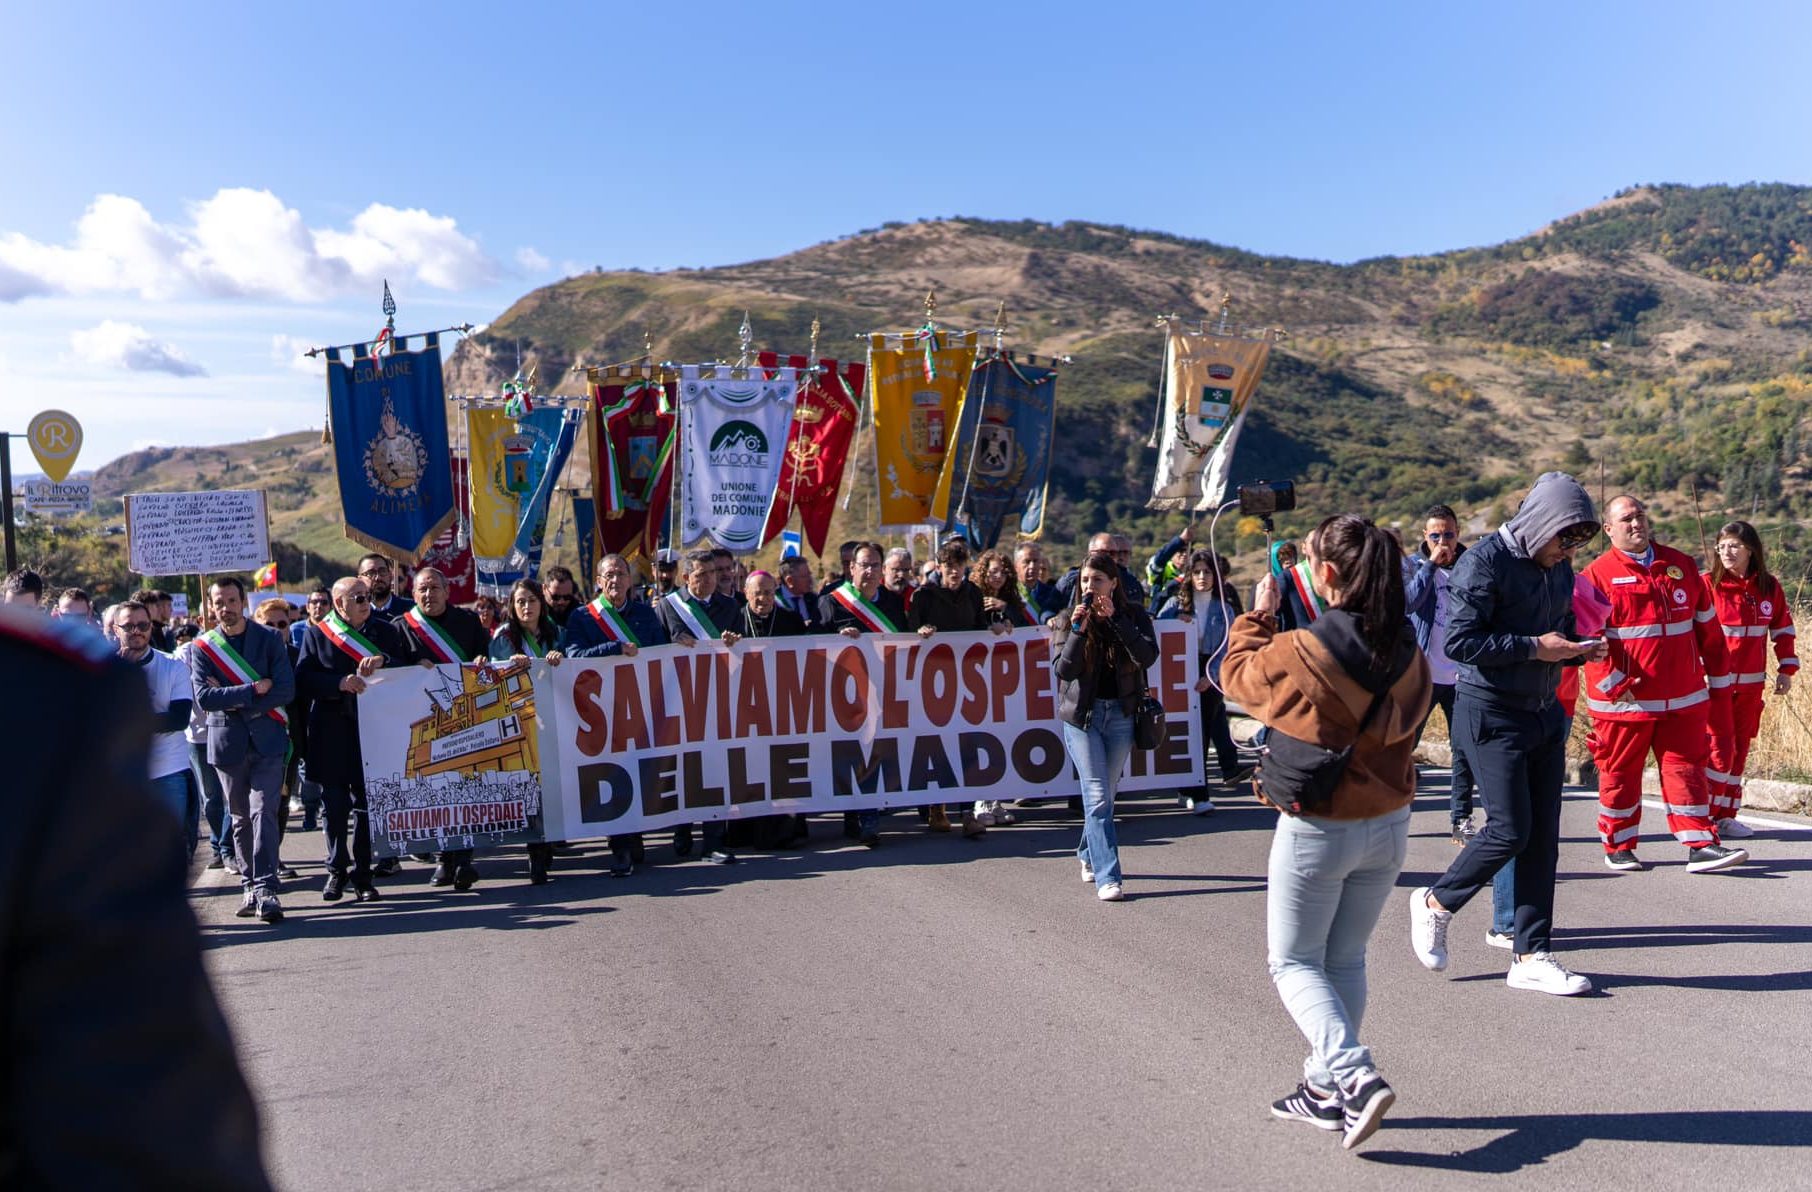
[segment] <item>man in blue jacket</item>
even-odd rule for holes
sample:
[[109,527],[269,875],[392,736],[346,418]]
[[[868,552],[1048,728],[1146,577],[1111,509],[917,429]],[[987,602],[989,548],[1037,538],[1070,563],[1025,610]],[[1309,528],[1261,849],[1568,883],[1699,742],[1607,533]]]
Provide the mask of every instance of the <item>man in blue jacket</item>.
[[1605,654],[1603,641],[1574,641],[1572,554],[1601,528],[1588,494],[1571,476],[1556,472],[1541,475],[1514,518],[1467,553],[1454,569],[1446,651],[1457,665],[1456,739],[1473,766],[1488,819],[1439,880],[1410,894],[1412,945],[1422,965],[1437,972],[1447,968],[1446,936],[1451,917],[1513,859],[1515,899],[1514,959],[1507,977],[1509,987],[1569,996],[1590,992],[1591,981],[1564,968],[1550,953],[1550,940],[1566,741],[1563,713],[1556,697],[1561,667]]
[[243,899],[237,915],[275,924],[283,918],[278,896],[278,811],[289,743],[286,707],[295,697],[294,674],[285,642],[272,631],[244,619],[245,587],[239,578],[226,575],[210,584],[207,597],[217,626],[196,638],[190,660],[195,701],[206,714],[208,764],[214,766],[229,808],[232,844],[243,884]]
[[1405,581],[1406,606],[1420,647],[1428,659],[1433,687],[1432,706],[1440,706],[1446,720],[1451,753],[1450,828],[1453,842],[1462,848],[1476,831],[1472,821],[1473,799],[1473,776],[1463,750],[1459,749],[1453,720],[1457,666],[1445,650],[1451,609],[1450,589],[1453,569],[1467,548],[1459,542],[1459,520],[1450,506],[1436,504],[1425,513],[1423,535]]

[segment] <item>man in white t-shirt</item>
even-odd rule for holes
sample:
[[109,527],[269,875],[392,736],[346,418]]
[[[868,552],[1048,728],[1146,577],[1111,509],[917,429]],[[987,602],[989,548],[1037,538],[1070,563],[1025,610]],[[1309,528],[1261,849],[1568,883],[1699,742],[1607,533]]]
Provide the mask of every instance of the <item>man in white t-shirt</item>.
[[109,611],[111,632],[121,658],[142,668],[150,693],[155,732],[149,757],[152,790],[172,812],[183,831],[182,854],[185,864],[192,853],[198,830],[199,802],[191,779],[189,743],[184,732],[189,726],[193,703],[192,682],[188,668],[171,656],[152,649],[149,644],[153,625],[145,604],[130,600],[115,605]]
[[1458,747],[1452,721],[1458,670],[1445,651],[1449,605],[1449,585],[1455,564],[1467,548],[1459,542],[1459,520],[1452,507],[1436,504],[1425,513],[1423,539],[1406,567],[1405,588],[1406,608],[1420,647],[1429,661],[1433,691],[1430,713],[1439,706],[1447,720],[1452,757],[1449,807],[1452,843],[1463,847],[1477,831],[1472,819],[1474,782],[1468,761]]

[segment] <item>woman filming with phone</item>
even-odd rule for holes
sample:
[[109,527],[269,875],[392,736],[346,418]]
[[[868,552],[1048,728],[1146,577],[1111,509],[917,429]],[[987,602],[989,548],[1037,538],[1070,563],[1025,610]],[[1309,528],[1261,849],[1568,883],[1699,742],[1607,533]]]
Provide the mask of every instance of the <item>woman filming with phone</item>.
[[1052,633],[1053,668],[1059,683],[1059,713],[1066,750],[1081,778],[1085,825],[1077,852],[1083,881],[1094,884],[1100,901],[1122,901],[1122,876],[1113,821],[1115,788],[1133,747],[1134,715],[1148,688],[1145,673],[1159,655],[1154,628],[1147,612],[1127,598],[1121,586],[1118,565],[1111,553],[1092,551],[1079,571],[1074,605]]
[[1279,634],[1276,619],[1284,595],[1275,577],[1261,582],[1254,612],[1236,619],[1221,674],[1226,693],[1269,729],[1258,779],[1263,799],[1282,810],[1274,835],[1268,870],[1267,923],[1269,969],[1284,1006],[1311,1045],[1299,1087],[1271,1107],[1276,1116],[1343,1133],[1347,1149],[1369,1137],[1395,1098],[1358,1036],[1366,1000],[1366,950],[1373,930],[1404,862],[1415,777],[1412,750],[1431,698],[1430,670],[1407,620],[1400,551],[1386,531],[1355,515],[1339,515],[1321,523],[1307,541],[1307,565],[1327,607],[1308,629]]

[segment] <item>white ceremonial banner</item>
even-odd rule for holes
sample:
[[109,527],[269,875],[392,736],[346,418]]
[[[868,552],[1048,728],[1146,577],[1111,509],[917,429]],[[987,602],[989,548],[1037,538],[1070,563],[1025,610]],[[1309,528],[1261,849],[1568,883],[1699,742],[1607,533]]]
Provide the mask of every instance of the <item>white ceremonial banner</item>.
[[265,495],[261,490],[224,490],[181,493],[135,493],[125,497],[125,516],[128,538],[129,570],[143,576],[154,576],[253,571],[271,561]]
[[747,553],[759,547],[777,483],[796,399],[796,369],[780,369],[770,381],[758,373],[745,377],[701,377],[698,366],[683,367],[679,386],[681,491],[683,496],[682,545],[691,546],[705,539],[732,552]]

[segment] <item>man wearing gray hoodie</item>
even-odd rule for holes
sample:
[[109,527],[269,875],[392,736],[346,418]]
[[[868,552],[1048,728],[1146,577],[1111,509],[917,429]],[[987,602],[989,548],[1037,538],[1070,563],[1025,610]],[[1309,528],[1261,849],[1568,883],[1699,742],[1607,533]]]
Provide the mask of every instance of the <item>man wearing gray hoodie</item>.
[[1508,986],[1570,996],[1591,991],[1590,981],[1565,969],[1549,952],[1566,743],[1564,715],[1556,697],[1561,667],[1604,656],[1603,641],[1574,641],[1572,554],[1599,532],[1600,524],[1588,494],[1571,476],[1553,471],[1539,477],[1514,518],[1462,557],[1453,570],[1446,654],[1457,664],[1454,737],[1470,761],[1489,820],[1434,885],[1411,892],[1411,942],[1421,963],[1435,972],[1447,968],[1446,932],[1453,915],[1513,859],[1516,912],[1513,961],[1507,979]]

